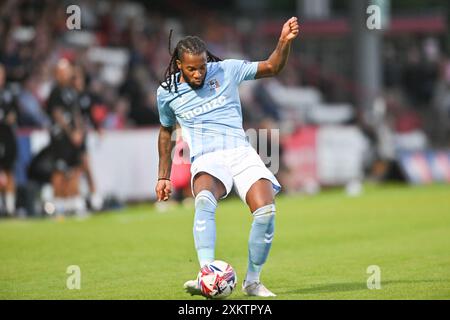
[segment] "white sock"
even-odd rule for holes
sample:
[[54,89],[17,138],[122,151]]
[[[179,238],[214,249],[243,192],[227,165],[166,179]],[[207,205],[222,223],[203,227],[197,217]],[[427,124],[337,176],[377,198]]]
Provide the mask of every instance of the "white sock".
[[75,202],[73,197],[69,197],[64,199],[65,207],[65,212],[68,213],[73,213],[75,210]]
[[66,210],[66,205],[65,200],[64,198],[56,197],[54,199],[55,210],[55,214],[58,215],[64,215],[64,214]]
[[13,215],[15,211],[15,194],[10,192],[7,192],[5,195],[5,205],[8,215]]
[[101,196],[99,194],[95,193],[96,194],[91,194],[90,198],[90,202],[93,210],[101,210],[103,206],[103,200]]
[[73,202],[74,210],[77,215],[82,215],[86,213],[86,204],[84,198],[81,196],[78,196],[71,198]]
[[250,233],[249,242],[249,258],[246,279],[246,283],[259,282],[261,270],[268,256],[271,247],[274,234],[274,226],[276,209],[274,204],[270,204],[262,207],[253,212],[253,221]]
[[255,272],[247,271],[246,277],[245,280],[246,284],[248,284],[256,282],[260,282],[260,272]]

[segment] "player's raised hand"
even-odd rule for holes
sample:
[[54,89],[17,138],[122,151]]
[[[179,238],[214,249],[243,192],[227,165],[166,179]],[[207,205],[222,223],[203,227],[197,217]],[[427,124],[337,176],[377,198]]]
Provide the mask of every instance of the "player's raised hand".
[[159,180],[157,184],[155,189],[158,202],[159,201],[167,201],[170,197],[172,190],[172,188],[170,180]]
[[286,21],[286,22],[283,26],[281,34],[280,39],[290,41],[297,37],[297,36],[299,32],[299,26],[297,17],[293,17]]

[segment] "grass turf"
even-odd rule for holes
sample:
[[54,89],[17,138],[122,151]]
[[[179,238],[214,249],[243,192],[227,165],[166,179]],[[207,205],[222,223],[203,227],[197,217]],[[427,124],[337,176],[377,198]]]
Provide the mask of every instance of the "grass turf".
[[[277,213],[275,238],[269,258],[263,270],[262,282],[279,296],[274,299],[450,299],[450,187],[440,185],[421,187],[395,186],[366,186],[362,197],[348,198],[341,190],[328,191],[313,197],[295,197],[281,196],[277,198]],[[152,205],[141,205],[114,212],[95,215],[86,220],[68,218],[62,222],[50,219],[16,220],[0,220],[0,299],[204,299],[187,295],[182,288],[184,281],[195,277],[198,268],[192,235],[193,208],[176,207],[159,214]],[[247,240],[252,219],[246,207],[235,198],[220,202],[217,214],[217,240],[216,257],[233,265],[238,274],[238,286],[229,299],[256,299],[244,296],[240,290],[241,281],[245,274],[247,259]],[[68,265],[78,265],[81,270],[81,290],[69,290],[66,286]],[[367,285],[369,265],[378,265],[381,270],[381,290],[368,290]]]

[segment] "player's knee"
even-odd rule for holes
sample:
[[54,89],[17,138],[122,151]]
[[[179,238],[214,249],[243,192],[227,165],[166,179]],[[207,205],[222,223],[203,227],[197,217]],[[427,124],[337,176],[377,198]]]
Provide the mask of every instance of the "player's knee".
[[249,245],[250,261],[255,265],[261,265],[265,263],[269,251],[273,240],[274,234],[274,222],[276,209],[275,211],[275,205],[271,204],[262,207],[253,212],[254,220],[253,222],[249,240]]
[[249,207],[252,213],[252,214],[262,208],[268,207],[269,206],[274,205],[274,199],[272,198],[268,198],[264,199],[255,199],[249,203]]
[[260,207],[252,213],[255,223],[262,224],[272,224],[275,216],[276,210],[275,204],[271,204],[265,205]]
[[195,206],[197,210],[215,210],[216,206],[217,206],[217,202],[214,196],[210,191],[206,190],[202,190],[196,195],[195,200]]

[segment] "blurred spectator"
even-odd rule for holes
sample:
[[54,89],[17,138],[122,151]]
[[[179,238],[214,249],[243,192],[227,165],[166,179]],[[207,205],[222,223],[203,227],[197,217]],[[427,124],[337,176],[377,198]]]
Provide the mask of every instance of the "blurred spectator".
[[384,57],[383,72],[383,76],[384,84],[387,88],[396,87],[401,84],[401,80],[402,74],[401,65],[398,61],[399,58],[396,51],[392,45],[387,44],[383,52]]
[[127,122],[128,117],[127,116],[129,112],[129,103],[127,99],[123,97],[118,99],[116,103],[114,104],[113,111],[109,113],[104,121],[104,128],[117,130],[126,128],[128,121]]
[[159,117],[155,110],[149,107],[147,103],[148,101],[146,98],[147,94],[142,86],[149,82],[147,76],[142,69],[134,68],[130,68],[125,80],[119,91],[121,95],[127,98],[130,102],[129,117],[134,124],[138,126],[159,124]]
[[96,130],[99,130],[101,124],[93,117],[92,108],[95,101],[94,97],[86,87],[86,76],[84,71],[81,66],[74,66],[73,86],[76,90],[77,96],[77,103],[83,117],[84,124]]
[[79,193],[79,185],[81,173],[82,157],[85,148],[83,120],[77,99],[77,93],[73,86],[73,68],[69,61],[65,59],[61,59],[56,66],[55,75],[57,82],[50,95],[47,105],[47,110],[52,121],[52,126],[50,131],[51,139],[51,150],[53,157],[54,166],[51,180],[53,188],[56,213],[63,216],[66,212],[75,212],[81,215],[85,213],[85,204]]
[[171,172],[171,177],[172,185],[174,192],[173,199],[179,203],[185,203],[193,202],[191,190],[191,175],[190,170],[191,166],[189,156],[189,148],[186,142],[183,141],[180,134],[177,134],[178,136],[174,152],[174,155]]
[[81,160],[81,168],[87,180],[89,191],[89,203],[91,208],[95,210],[100,210],[102,205],[102,198],[97,194],[95,185],[89,160],[89,156],[87,150],[87,125],[90,124],[93,128],[99,132],[99,124],[93,116],[92,111],[92,106],[94,101],[92,96],[85,86],[85,74],[83,70],[80,66],[76,66],[74,69],[73,85],[77,94],[77,109],[80,110],[83,120],[82,126],[84,127],[83,133],[83,141],[79,149]]
[[271,83],[266,81],[261,81],[255,86],[254,93],[255,99],[259,106],[260,106],[262,115],[270,118],[277,121],[280,120],[280,107],[272,98],[267,87]]
[[422,83],[423,75],[421,66],[421,62],[420,51],[416,48],[411,48],[408,52],[406,65],[403,74],[403,83],[405,91],[410,100],[412,105],[417,105],[421,103],[425,99],[422,88]]
[[438,77],[438,66],[433,53],[435,49],[427,49],[423,54],[418,47],[413,47],[408,51],[407,60],[403,76],[404,87],[412,105],[413,106],[419,109],[426,109],[432,99],[433,89]]
[[13,172],[17,154],[15,127],[17,116],[17,107],[14,94],[6,85],[6,72],[4,66],[0,64],[0,215],[4,212],[11,216],[15,213],[15,196],[16,192],[15,181]]
[[442,65],[439,80],[434,92],[433,106],[434,108],[434,121],[435,119],[433,134],[434,132],[434,138],[437,144],[444,147],[450,147],[450,59],[446,59]]
[[20,110],[19,121],[19,125],[25,127],[40,128],[44,128],[48,127],[50,123],[49,119],[47,115],[44,111],[42,107],[40,102],[37,97],[38,85],[37,81],[35,77],[28,77],[24,82],[24,86],[19,95],[18,102]]

